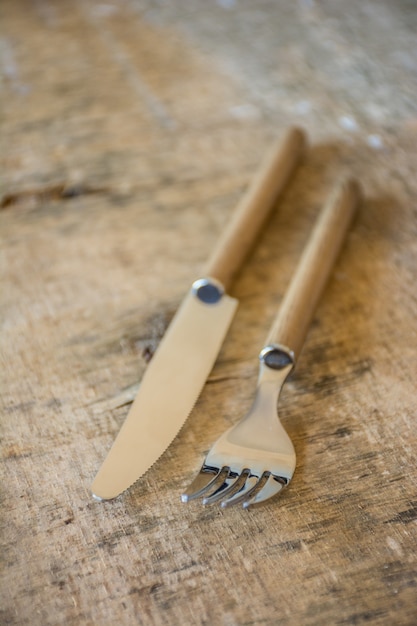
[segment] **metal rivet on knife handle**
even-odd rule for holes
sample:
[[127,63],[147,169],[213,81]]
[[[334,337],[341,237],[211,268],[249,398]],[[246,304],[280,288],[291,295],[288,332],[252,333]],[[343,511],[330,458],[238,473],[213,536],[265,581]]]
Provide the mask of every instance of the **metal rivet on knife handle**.
[[349,179],[337,186],[330,198],[314,229],[298,265],[292,282],[282,301],[278,315],[267,340],[267,344],[287,346],[297,359],[319,299],[341,247],[350,224],[357,209],[361,194],[359,185],[356,181]]
[[206,304],[215,304],[219,302],[222,297],[224,293],[224,289],[222,284],[212,278],[202,278],[195,281],[192,286],[192,290],[196,297],[202,302]]
[[217,279],[227,291],[258,236],[269,214],[288,181],[300,159],[306,144],[306,139],[303,131],[294,127],[289,129],[281,141],[276,144],[269,155],[265,158],[253,180],[238,206],[229,224],[220,239],[217,246],[208,262],[203,275]]

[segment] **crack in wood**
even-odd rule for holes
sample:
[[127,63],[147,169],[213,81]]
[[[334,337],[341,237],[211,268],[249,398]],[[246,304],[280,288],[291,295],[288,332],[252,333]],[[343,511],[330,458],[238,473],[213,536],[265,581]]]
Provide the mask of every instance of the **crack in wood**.
[[37,204],[53,200],[69,200],[80,196],[97,194],[110,192],[108,188],[99,186],[92,186],[85,184],[76,184],[59,183],[37,188],[24,190],[5,194],[0,201],[0,208],[5,209],[20,203],[23,201],[32,200]]

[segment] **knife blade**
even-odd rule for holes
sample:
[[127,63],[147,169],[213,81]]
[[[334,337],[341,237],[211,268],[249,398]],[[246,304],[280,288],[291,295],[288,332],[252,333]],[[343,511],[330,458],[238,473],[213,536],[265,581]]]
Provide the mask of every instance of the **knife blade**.
[[93,497],[98,500],[108,500],[118,496],[138,480],[160,457],[178,433],[194,406],[213,366],[239,302],[226,293],[229,288],[299,160],[305,147],[305,133],[297,128],[290,128],[263,161],[246,193],[233,214],[203,272],[203,277],[194,282],[168,328],[145,372],[136,397],[126,418],[91,487]]

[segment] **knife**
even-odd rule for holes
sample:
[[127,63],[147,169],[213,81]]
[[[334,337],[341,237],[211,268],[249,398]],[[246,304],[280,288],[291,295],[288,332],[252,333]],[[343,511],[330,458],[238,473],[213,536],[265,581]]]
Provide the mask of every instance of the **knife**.
[[146,472],[163,453],[178,433],[194,406],[213,366],[239,302],[226,293],[301,157],[306,143],[304,132],[297,128],[290,128],[262,163],[252,182],[232,216],[204,270],[203,277],[194,282],[170,324],[144,374],[136,397],[123,425],[91,486],[93,497],[98,500],[113,499],[127,489]]

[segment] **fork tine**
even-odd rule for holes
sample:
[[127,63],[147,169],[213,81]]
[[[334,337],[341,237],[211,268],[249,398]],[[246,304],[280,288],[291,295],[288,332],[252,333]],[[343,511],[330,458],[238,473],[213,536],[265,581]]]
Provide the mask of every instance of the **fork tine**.
[[247,498],[247,494],[252,490],[259,480],[259,477],[253,474],[249,474],[246,481],[244,486],[240,490],[221,502],[220,505],[223,508],[227,508],[230,506],[237,504],[242,504]]
[[262,476],[251,492],[247,492],[245,501],[243,503],[243,508],[247,509],[251,505],[260,503],[272,497],[278,493],[288,484],[288,480],[282,477],[276,476],[268,472],[264,472]]
[[218,468],[203,465],[200,471],[196,477],[186,490],[181,496],[182,502],[187,502],[195,499],[207,493],[215,491],[223,484],[230,471],[228,467]]
[[212,504],[219,501],[226,497],[231,496],[240,491],[245,485],[247,479],[250,474],[250,469],[244,469],[239,475],[229,474],[227,481],[231,482],[225,487],[220,487],[213,495],[203,498],[203,505]]
[[247,508],[252,501],[256,496],[263,488],[267,482],[270,473],[265,471],[260,477],[255,476],[256,481],[246,492],[246,490],[240,495],[229,502],[222,503],[225,507],[233,504],[243,504],[243,508]]

